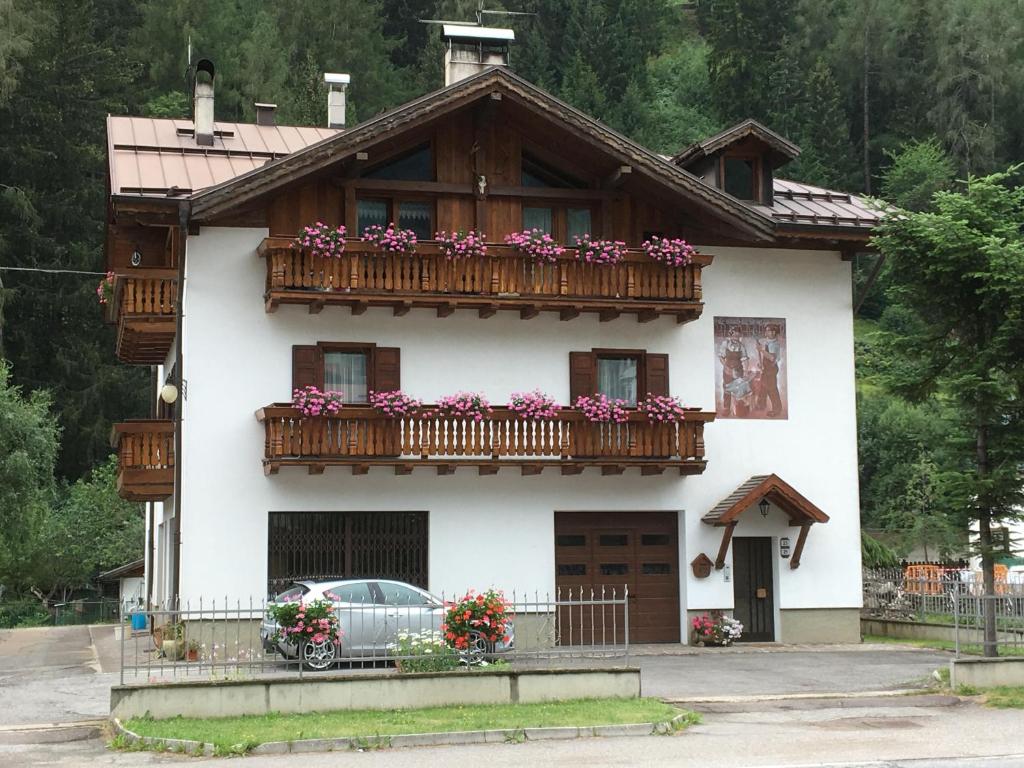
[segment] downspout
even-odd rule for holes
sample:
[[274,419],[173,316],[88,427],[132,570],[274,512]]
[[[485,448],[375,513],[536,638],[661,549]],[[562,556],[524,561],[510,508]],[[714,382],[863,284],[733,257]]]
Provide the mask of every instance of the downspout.
[[181,200],[178,209],[178,276],[176,306],[176,353],[175,366],[179,396],[178,406],[175,410],[174,439],[175,462],[174,475],[174,532],[173,579],[172,599],[177,606],[180,590],[181,534],[182,494],[181,482],[182,474],[182,419],[186,396],[186,392],[183,361],[183,298],[184,294],[186,247],[190,214],[190,201]]
[[[145,571],[145,609],[150,612],[153,608],[153,572],[155,567],[154,544],[155,502],[149,501],[145,503],[146,527],[147,531],[146,538],[146,551],[144,563]],[[159,405],[159,379],[157,375],[157,369],[154,365],[151,369],[150,391],[152,401],[150,418],[157,418]]]

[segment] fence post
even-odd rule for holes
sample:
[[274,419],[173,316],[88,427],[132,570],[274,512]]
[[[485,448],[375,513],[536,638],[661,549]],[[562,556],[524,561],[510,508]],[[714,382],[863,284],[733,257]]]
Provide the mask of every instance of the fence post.
[[629,667],[629,602],[628,583],[624,587],[624,622],[625,628],[624,632],[625,644],[625,666]]
[[959,590],[955,590],[953,596],[954,637],[955,655],[956,660],[960,658],[960,642],[959,627],[960,623],[959,608],[960,597]]

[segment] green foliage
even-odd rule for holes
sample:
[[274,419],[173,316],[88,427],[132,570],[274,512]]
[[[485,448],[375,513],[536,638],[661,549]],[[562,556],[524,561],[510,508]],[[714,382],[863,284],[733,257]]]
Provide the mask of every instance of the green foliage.
[[18,628],[44,626],[51,622],[50,614],[42,605],[39,599],[34,598],[18,598],[0,601],[0,629]]
[[861,554],[863,567],[870,568],[876,568],[896,566],[900,563],[900,559],[896,552],[882,542],[867,533],[861,532]]
[[891,163],[883,177],[882,190],[883,199],[899,207],[913,211],[924,211],[929,207],[936,192],[947,190],[951,187],[955,174],[954,163],[935,138],[931,137],[920,141],[914,141],[903,144],[898,152],[885,152]]

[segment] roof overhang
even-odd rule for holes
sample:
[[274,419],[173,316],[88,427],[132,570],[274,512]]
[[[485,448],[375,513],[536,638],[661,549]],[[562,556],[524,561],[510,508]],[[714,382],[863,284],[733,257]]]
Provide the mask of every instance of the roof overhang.
[[144,569],[145,565],[143,559],[140,559],[102,573],[98,575],[97,580],[103,582],[115,581],[121,578],[140,577],[144,576]]
[[800,149],[797,145],[753,119],[748,119],[706,139],[691,145],[672,158],[673,162],[684,167],[694,161],[717,153],[741,141],[752,138],[764,144],[771,152],[774,168],[800,156]]
[[775,474],[752,477],[702,517],[702,522],[715,526],[724,526],[737,524],[740,515],[762,499],[766,499],[788,515],[792,525],[802,525],[828,522],[829,516]]

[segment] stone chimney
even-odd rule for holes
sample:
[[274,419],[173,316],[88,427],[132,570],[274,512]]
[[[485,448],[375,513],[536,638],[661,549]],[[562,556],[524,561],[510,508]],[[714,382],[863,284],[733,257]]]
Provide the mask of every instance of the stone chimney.
[[329,128],[345,129],[346,119],[346,93],[350,80],[350,75],[337,73],[324,73],[324,81],[328,87],[328,105],[327,124]]
[[492,28],[465,24],[445,23],[442,27],[442,38],[446,45],[444,62],[445,76],[445,86],[469,77],[491,66],[508,66],[510,62],[510,45],[515,39],[514,31],[510,29]]
[[262,126],[271,126],[275,125],[275,112],[278,105],[271,103],[260,103],[258,102],[254,104],[256,111],[256,124]]
[[214,86],[215,70],[212,61],[203,59],[196,63],[193,90],[193,106],[194,136],[197,144],[204,146],[212,146],[214,138]]

